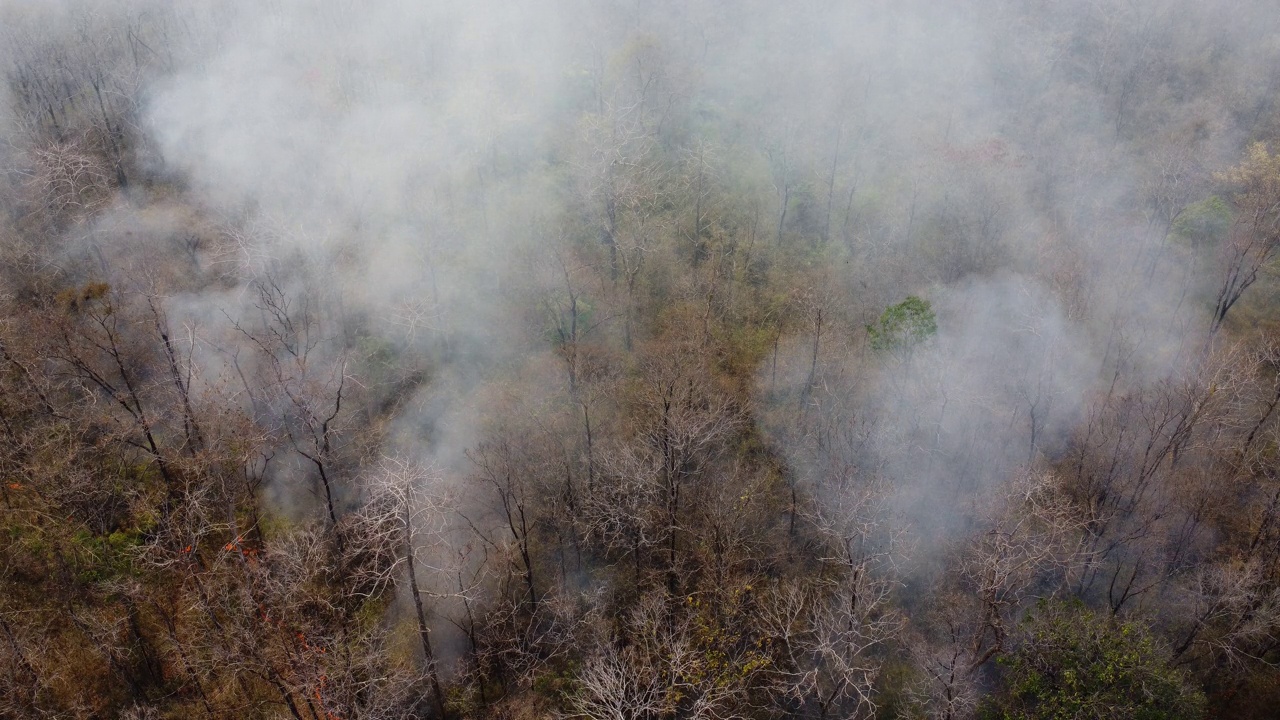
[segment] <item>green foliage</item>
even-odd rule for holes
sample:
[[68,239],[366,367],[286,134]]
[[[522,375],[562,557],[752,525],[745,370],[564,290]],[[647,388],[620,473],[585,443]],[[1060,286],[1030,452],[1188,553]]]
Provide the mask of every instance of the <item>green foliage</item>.
[[878,351],[883,351],[911,347],[937,333],[936,317],[929,302],[913,295],[908,297],[900,303],[890,306],[881,314],[878,323],[866,326],[872,348]]
[[77,580],[83,583],[95,583],[128,576],[133,573],[133,561],[135,553],[143,544],[144,529],[136,527],[113,531],[106,536],[95,535],[83,529],[77,531],[72,538],[78,546],[75,555],[80,560],[80,565]]
[[1188,206],[1178,215],[1172,226],[1172,232],[1196,246],[1204,245],[1219,239],[1228,229],[1232,221],[1232,211],[1224,200],[1217,196],[1212,196],[1206,199]]
[[593,327],[595,308],[592,303],[580,297],[573,298],[564,296],[545,303],[546,322],[543,328],[543,336],[554,347],[559,349],[576,342]]
[[730,329],[725,338],[725,351],[719,359],[718,367],[726,373],[734,377],[744,378],[749,377],[752,370],[758,367],[771,350],[775,335],[775,331],[767,325],[744,324]]
[[922,681],[916,668],[905,658],[891,655],[886,660],[876,680],[876,690],[878,699],[875,717],[887,720],[898,718],[914,718],[920,716],[912,711],[916,709],[911,693],[912,689]]
[[986,704],[981,715],[990,720],[1038,719],[1067,720],[1090,718],[1132,718],[1136,720],[1172,720],[1202,717],[1206,700],[1202,693],[1188,685],[1185,673],[1171,666],[1168,654],[1140,623],[1097,617],[1079,602],[1052,604],[1042,601],[1034,613],[1029,613],[1023,624],[1024,636],[1013,652],[998,661],[1005,669],[1001,690]]

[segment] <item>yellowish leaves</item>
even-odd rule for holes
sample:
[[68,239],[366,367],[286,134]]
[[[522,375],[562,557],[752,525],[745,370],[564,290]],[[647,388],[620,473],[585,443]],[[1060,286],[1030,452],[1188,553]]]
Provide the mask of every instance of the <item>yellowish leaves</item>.
[[1280,155],[1271,153],[1266,143],[1257,142],[1250,145],[1243,160],[1237,165],[1215,175],[1217,180],[1231,186],[1235,192],[1233,199],[1238,208],[1252,215],[1258,220],[1261,216],[1275,213],[1280,207]]

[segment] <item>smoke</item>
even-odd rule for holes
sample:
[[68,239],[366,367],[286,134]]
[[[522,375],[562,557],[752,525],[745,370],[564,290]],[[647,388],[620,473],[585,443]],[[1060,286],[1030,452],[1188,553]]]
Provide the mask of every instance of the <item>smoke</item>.
[[[1193,370],[1206,340],[1205,288],[1213,279],[1168,236],[1175,209],[1204,191],[1210,169],[1232,163],[1242,140],[1211,96],[1241,91],[1262,102],[1257,63],[1276,49],[1249,21],[1263,21],[1261,5],[1223,19],[1220,9],[1186,3],[1152,2],[1116,7],[1012,3],[844,8],[792,22],[786,9],[773,16],[764,53],[742,52],[746,77],[773,79],[801,55],[820,80],[779,80],[771,90],[788,97],[768,110],[818,112],[809,129],[827,134],[813,141],[832,172],[797,181],[798,191],[851,199],[842,226],[849,262],[818,295],[854,297],[826,307],[856,309],[818,341],[796,342],[762,368],[763,429],[810,490],[821,496],[845,468],[887,483],[897,510],[928,549],[962,536],[992,492],[1028,468],[1060,460],[1089,404],[1107,393],[1132,391]],[[937,314],[938,334],[907,353],[873,353],[864,347],[859,328],[911,293],[930,299]],[[1179,53],[1209,61],[1217,76],[1192,93],[1153,73],[1158,60],[1177,67]],[[1164,116],[1136,116],[1157,108]]]
[[[324,329],[330,361],[352,344],[377,345],[422,374],[419,381],[389,378],[374,401],[396,407],[395,441],[452,473],[462,472],[482,425],[476,396],[504,368],[548,353],[539,328],[527,328],[528,307],[561,280],[530,272],[563,234],[591,243],[601,222],[570,219],[574,213],[598,214],[587,116],[613,131],[630,121],[676,148],[706,143],[721,196],[742,190],[758,216],[751,235],[788,248],[821,236],[836,263],[819,295],[837,309],[811,365],[809,338],[781,341],[782,391],[769,367],[761,370],[762,426],[799,474],[819,486],[823,452],[890,482],[897,506],[923,535],[946,537],[964,526],[967,505],[1029,464],[1053,460],[1064,448],[1090,399],[1117,383],[1134,387],[1180,372],[1203,341],[1202,277],[1167,234],[1174,211],[1201,191],[1211,170],[1229,163],[1245,138],[1229,108],[1267,118],[1276,21],[1270,4],[1149,0],[1134,3],[928,2],[453,2],[275,0],[173,8],[146,2],[30,4],[11,0],[0,8],[17,31],[63,43],[86,37],[84,63],[101,65],[131,97],[142,146],[135,161],[165,182],[125,191],[96,226],[67,232],[89,242],[68,249],[107,265],[182,248],[207,275],[165,288],[170,322],[205,334],[199,362],[210,386],[227,381],[236,333],[225,325],[253,317],[253,283],[279,276],[286,294],[318,289],[342,321]],[[861,327],[910,293],[930,299],[937,313],[939,333],[905,357],[880,357],[864,348]],[[805,428],[842,428],[846,442],[822,445]],[[92,33],[122,18],[134,35]],[[746,233],[745,222],[725,219],[718,231]],[[1153,76],[1156,67],[1184,68],[1179,77]],[[92,114],[88,97],[68,106]],[[185,250],[183,230],[201,227]],[[0,96],[7,118],[20,115]]]

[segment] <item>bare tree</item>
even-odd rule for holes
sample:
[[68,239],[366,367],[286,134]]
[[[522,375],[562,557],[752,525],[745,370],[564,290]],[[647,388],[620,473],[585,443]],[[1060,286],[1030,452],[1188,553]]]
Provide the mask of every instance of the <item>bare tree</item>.
[[436,711],[442,718],[445,714],[444,697],[424,599],[429,593],[427,586],[418,579],[421,570],[438,571],[424,560],[439,555],[444,532],[448,501],[438,492],[439,476],[418,465],[399,459],[385,459],[363,486],[363,503],[352,523],[356,541],[350,545],[359,552],[372,554],[375,561],[362,563],[376,572],[365,580],[373,593],[380,586],[394,582],[402,569],[407,578],[407,589],[412,601],[427,679],[430,684]]
[[[290,296],[278,277],[268,275],[255,282],[257,297],[255,306],[261,317],[260,326],[252,329],[236,322],[235,327],[257,352],[263,375],[263,385],[257,392],[280,419],[280,433],[287,439],[294,451],[314,467],[329,523],[338,523],[337,497],[342,479],[342,465],[339,452],[340,422],[345,394],[349,391],[348,352],[326,328],[312,295],[304,290],[297,299]],[[255,394],[246,380],[246,390],[252,398]]]
[[1259,272],[1273,256],[1280,239],[1280,156],[1272,155],[1265,144],[1256,143],[1249,148],[1246,158],[1240,164],[1221,174],[1220,179],[1235,190],[1232,198],[1237,216],[1230,233],[1221,250],[1224,275],[1216,297],[1210,332],[1216,332],[1222,325],[1228,313],[1248,288],[1257,281]]

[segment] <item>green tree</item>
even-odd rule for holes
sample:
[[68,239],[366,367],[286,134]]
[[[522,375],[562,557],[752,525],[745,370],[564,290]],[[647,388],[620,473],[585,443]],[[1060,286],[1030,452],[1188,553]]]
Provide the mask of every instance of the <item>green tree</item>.
[[1140,623],[1097,617],[1078,602],[1050,604],[1042,601],[1034,613],[1029,613],[1024,622],[1024,636],[1013,652],[997,661],[1004,669],[1000,690],[988,700],[981,715],[991,720],[1037,719],[1052,720],[1080,720],[1096,718],[1147,720],[1172,720],[1202,717],[1206,701],[1203,694],[1189,685],[1184,672],[1172,666],[1167,652]]
[[1212,196],[1204,200],[1187,206],[1174,220],[1172,229],[1178,235],[1197,247],[1204,246],[1222,238],[1229,231],[1233,218],[1232,211],[1226,202],[1217,196]]
[[878,323],[866,326],[872,348],[879,351],[909,348],[937,333],[936,317],[928,301],[912,295],[900,303],[890,306],[881,314]]

